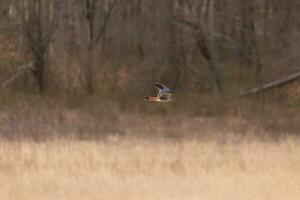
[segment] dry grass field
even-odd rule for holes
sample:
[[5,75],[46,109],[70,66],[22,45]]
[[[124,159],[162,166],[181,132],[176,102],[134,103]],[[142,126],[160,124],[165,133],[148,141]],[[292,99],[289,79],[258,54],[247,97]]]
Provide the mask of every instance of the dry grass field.
[[140,112],[124,112],[113,104],[101,104],[94,101],[79,105],[75,104],[61,105],[54,101],[46,103],[38,100],[25,100],[12,104],[1,104],[0,121],[0,200],[144,200],[262,200],[298,200],[300,195],[300,157],[299,116],[297,110],[283,109],[279,112],[266,106],[256,111],[242,108],[239,112],[229,112],[223,115],[206,114],[202,111],[193,109],[189,112],[176,111],[173,104],[153,106]]
[[258,140],[253,138],[239,140],[231,139],[224,142],[212,139],[182,139],[177,141],[162,139],[145,139],[130,137],[121,137],[113,136],[103,140],[94,141],[90,140],[83,141],[77,140],[50,140],[41,142],[25,141],[13,141],[1,140],[0,145],[0,198],[7,200],[103,200],[181,200],[185,199],[190,200],[288,200],[298,200],[300,195],[300,140],[292,137],[275,142]]

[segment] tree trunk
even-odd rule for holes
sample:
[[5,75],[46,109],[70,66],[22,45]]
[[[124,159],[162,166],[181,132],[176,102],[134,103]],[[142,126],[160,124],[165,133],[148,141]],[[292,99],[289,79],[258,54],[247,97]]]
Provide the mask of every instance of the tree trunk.
[[86,75],[85,79],[86,83],[86,90],[88,95],[90,95],[94,93],[93,76],[93,68],[94,52],[92,47],[88,47],[87,66],[86,64]]
[[[95,50],[98,44],[100,43],[106,29],[106,27],[112,11],[115,6],[116,2],[115,0],[110,3],[109,2],[111,1],[103,1],[102,4],[95,0],[86,0],[85,3],[85,14],[87,25],[88,34],[87,47],[87,58],[85,76],[87,94],[89,94],[90,95],[94,93],[94,88],[95,88],[93,84],[94,74],[93,66],[94,64],[94,58]],[[107,7],[105,11],[101,10],[101,6]],[[99,16],[98,12],[103,12]]]
[[[220,62],[221,48],[224,41],[223,41],[222,37],[214,36],[212,38],[211,47],[211,51],[210,70],[212,75],[213,83],[213,91],[215,95],[219,95],[221,92],[220,70],[220,68],[221,63]],[[213,20],[213,33],[217,33],[217,35],[222,34],[224,34],[223,26],[224,22],[222,11],[224,2],[226,0],[215,0],[213,3],[213,14],[212,12]]]
[[263,31],[264,39],[266,40],[269,38],[267,38],[268,36],[270,23],[269,16],[270,4],[270,0],[263,0],[266,2],[264,2],[263,17],[264,15],[263,20]]
[[168,48],[167,59],[168,69],[166,72],[166,74],[171,76],[167,77],[169,79],[168,81],[174,85],[171,87],[176,88],[180,79],[181,73],[180,68],[179,47],[178,34],[176,34],[176,27],[174,23],[171,19],[173,18],[174,6],[174,2],[172,1],[168,1],[166,5],[166,10],[167,12],[165,17],[167,30],[168,32],[168,39],[167,44]]
[[[214,0],[214,14],[213,12],[214,28],[216,30],[212,31],[215,33],[217,42],[217,48],[220,53],[224,50],[225,49],[227,40],[225,40],[225,37],[227,33],[226,29],[227,15],[227,0]],[[222,58],[222,55],[220,54],[220,58]]]
[[195,37],[197,46],[199,50],[202,55],[207,61],[209,65],[211,73],[213,89],[213,93],[218,96],[221,92],[221,83],[219,65],[218,59],[218,55],[215,50],[215,43],[214,39],[209,49],[208,42],[208,38],[205,32],[204,33],[204,28],[201,22],[197,23],[198,24],[185,20],[186,19],[181,19],[177,21],[191,28],[195,31]]
[[136,0],[138,1],[134,2],[134,5],[132,5],[134,8],[135,12],[135,17],[137,17],[137,39],[136,46],[138,55],[140,62],[144,62],[145,57],[144,46],[144,35],[145,35],[144,31],[145,27],[144,23],[145,23],[144,17],[144,13],[142,13],[142,8],[141,4],[142,4],[141,0]]
[[247,6],[250,10],[251,15],[249,17],[249,41],[247,42],[251,43],[249,48],[251,48],[251,52],[253,56],[253,62],[255,66],[255,78],[256,84],[258,88],[262,88],[263,81],[262,74],[262,70],[263,66],[261,62],[260,56],[258,43],[256,35],[255,20],[255,13],[254,0],[248,0],[248,6]]
[[241,2],[242,11],[241,18],[241,40],[240,57],[241,65],[251,66],[252,65],[254,60],[253,57],[254,40],[255,36],[253,35],[254,33],[254,29],[253,31],[254,25],[254,4],[253,0],[245,0]]
[[35,61],[35,67],[34,74],[37,84],[39,92],[42,94],[45,92],[45,74],[44,76],[45,63],[43,58],[36,58]]

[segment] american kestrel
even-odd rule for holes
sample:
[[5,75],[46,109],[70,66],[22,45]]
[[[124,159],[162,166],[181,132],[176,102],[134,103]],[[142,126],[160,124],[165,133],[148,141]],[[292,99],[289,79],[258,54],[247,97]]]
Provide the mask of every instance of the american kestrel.
[[154,84],[155,86],[158,90],[158,95],[154,97],[150,96],[145,96],[145,100],[147,101],[164,102],[170,102],[174,100],[173,95],[172,97],[172,92],[168,87],[164,85],[159,83],[156,83]]

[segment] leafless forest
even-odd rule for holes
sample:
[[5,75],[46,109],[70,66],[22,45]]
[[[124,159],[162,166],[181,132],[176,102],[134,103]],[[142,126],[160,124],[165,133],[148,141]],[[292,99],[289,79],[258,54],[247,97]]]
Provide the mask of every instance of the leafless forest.
[[[50,112],[61,111],[64,107],[78,108],[90,113],[92,118],[107,116],[117,112],[148,114],[161,114],[171,116],[183,114],[202,117],[232,115],[244,118],[257,118],[271,129],[274,125],[296,131],[297,125],[299,102],[299,89],[297,79],[300,75],[299,71],[300,33],[300,3],[296,0],[283,1],[273,0],[246,0],[242,1],[232,0],[215,1],[211,0],[162,1],[154,0],[67,0],[63,1],[53,0],[1,0],[0,15],[0,46],[1,50],[0,61],[1,99],[3,107],[22,108],[11,121],[18,117],[31,113],[30,109],[45,110],[45,116],[49,115],[48,107],[54,107]],[[143,100],[144,95],[155,94],[153,82],[162,82],[175,91],[176,101],[170,105],[147,104]],[[109,121],[117,120],[120,115],[116,114]],[[289,118],[286,123],[280,118]]]
[[176,0],[172,1],[110,0],[71,0],[61,1],[51,0],[47,1],[39,0],[1,0],[1,75],[3,86],[7,87],[14,86],[20,89],[35,90],[40,93],[77,93],[89,95],[106,96],[107,93],[118,96],[124,93],[128,96],[138,97],[146,92],[150,84],[156,81],[164,82],[177,91],[185,95],[197,95],[201,93],[210,93],[215,95],[230,94],[245,90],[250,87],[259,86],[265,82],[293,73],[298,69],[299,60],[298,56],[299,52],[299,2],[295,0],[286,1],[266,0],[261,1],[251,0],[239,1],[231,0],[213,1],[209,0],[195,1],[191,0],[185,1]]
[[[31,132],[38,132],[39,126],[60,127],[59,123],[70,123],[70,126],[80,126],[76,132],[84,135],[86,126],[95,132],[108,129],[112,132],[124,132],[123,124],[118,130],[108,123],[120,121],[121,113],[125,115],[124,119],[133,117],[158,119],[160,114],[170,119],[169,126],[186,123],[182,118],[201,117],[205,120],[209,117],[237,117],[246,123],[254,119],[254,124],[267,130],[283,130],[289,132],[297,132],[300,88],[298,88],[300,40],[300,3],[296,0],[283,1],[273,0],[222,0],[218,1],[208,0],[165,1],[151,0],[47,0],[2,0],[0,7],[0,47],[1,51],[0,60],[1,102],[7,116],[3,118],[4,130],[8,129],[12,132],[16,132],[16,126]],[[169,104],[148,104],[142,99],[146,95],[155,94],[154,82],[164,83],[174,90],[176,101]],[[35,126],[29,123],[37,120],[39,125]]]
[[[176,118],[167,125],[184,124],[183,115],[187,118],[197,116],[205,120],[209,117],[235,117],[245,120],[245,124],[251,120],[268,130],[283,130],[289,132],[298,132],[299,88],[297,79],[300,75],[299,71],[300,33],[300,5],[298,0],[281,1],[275,0],[246,0],[242,1],[232,0],[215,1],[211,0],[162,1],[154,0],[67,0],[63,1],[53,0],[1,0],[0,15],[0,46],[1,50],[0,61],[1,98],[2,106],[9,114],[3,118],[4,130],[16,131],[8,121],[17,124],[29,132],[37,132],[38,126],[29,125],[25,116],[33,116],[30,122],[38,120],[42,130],[50,124],[56,127],[56,123],[68,123],[90,127],[93,131],[104,130],[101,123],[112,132],[123,132],[123,125],[119,129],[107,123],[120,121],[122,112],[127,120],[132,115],[138,119],[148,117],[159,118],[160,113],[167,118]],[[153,82],[162,82],[175,91],[176,101],[166,105],[144,103],[143,96],[156,93]],[[79,127],[77,131],[84,135],[85,128]],[[87,115],[91,120],[86,119],[83,114]],[[76,112],[69,115],[69,111]]]

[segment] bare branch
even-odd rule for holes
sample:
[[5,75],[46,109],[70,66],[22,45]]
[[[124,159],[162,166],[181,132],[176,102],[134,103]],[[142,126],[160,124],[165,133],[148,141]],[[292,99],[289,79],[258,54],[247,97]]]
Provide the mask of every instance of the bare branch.
[[20,76],[25,73],[33,69],[33,64],[35,63],[31,62],[30,63],[23,65],[19,66],[16,73],[12,76],[6,80],[1,83],[2,87],[6,87],[9,84],[14,81]]
[[179,23],[177,24],[182,24],[192,29],[197,33],[195,37],[197,45],[202,54],[208,62],[211,62],[211,56],[208,48],[206,35],[205,34],[204,29],[201,23],[196,23],[188,20],[184,18],[174,18],[175,22]]
[[105,30],[109,19],[111,15],[111,13],[116,4],[116,0],[114,0],[111,4],[109,8],[104,17],[102,26],[101,27],[101,28],[98,33],[95,40],[95,43],[99,43],[98,42],[102,36]]

